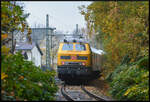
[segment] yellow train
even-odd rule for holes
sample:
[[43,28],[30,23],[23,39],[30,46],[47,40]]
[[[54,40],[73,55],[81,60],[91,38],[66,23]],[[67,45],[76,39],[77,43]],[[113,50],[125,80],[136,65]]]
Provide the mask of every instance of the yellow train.
[[62,80],[66,80],[74,78],[81,79],[92,79],[100,76],[101,58],[100,54],[96,53],[96,50],[94,54],[94,52],[93,47],[92,49],[87,41],[85,41],[77,39],[71,39],[69,40],[65,40],[62,42],[60,42],[58,51],[57,56],[57,66],[58,78]]

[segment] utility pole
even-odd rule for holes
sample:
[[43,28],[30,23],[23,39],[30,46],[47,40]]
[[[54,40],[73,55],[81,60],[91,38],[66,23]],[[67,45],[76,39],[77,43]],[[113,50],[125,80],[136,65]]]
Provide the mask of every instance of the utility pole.
[[[52,61],[50,53],[50,51],[52,55],[52,38],[53,30],[57,29],[55,28],[49,28],[49,16],[47,13],[46,18],[46,68],[48,68],[51,72],[52,68],[51,70],[50,66],[52,64],[51,61]],[[50,29],[50,33],[49,35],[49,31]],[[43,29],[42,27],[41,29]],[[45,28],[44,27],[44,29],[45,29]],[[50,39],[50,37],[51,37],[51,38]],[[51,43],[51,44],[50,45],[50,43]]]
[[76,24],[76,35],[78,35],[78,24]]
[[50,52],[49,39],[49,35],[48,31],[49,25],[49,15],[47,13],[46,18],[46,69],[47,67],[50,71],[51,70],[50,67]]
[[51,59],[50,63],[52,66],[53,68],[53,62],[52,55],[53,57],[52,46],[52,36],[53,30],[51,30],[50,41],[51,39],[51,50],[50,48],[51,52],[51,57],[50,61]]

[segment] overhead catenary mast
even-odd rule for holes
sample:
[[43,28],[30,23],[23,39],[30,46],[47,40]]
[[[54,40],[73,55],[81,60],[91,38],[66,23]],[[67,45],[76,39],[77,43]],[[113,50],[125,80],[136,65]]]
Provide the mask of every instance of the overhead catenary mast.
[[49,69],[50,69],[50,52],[49,39],[49,34],[48,30],[49,26],[49,15],[47,13],[46,18],[46,68]]
[[78,24],[76,24],[76,35],[78,35]]
[[[57,29],[55,28],[50,28],[49,25],[49,16],[47,13],[46,18],[46,68],[50,70],[52,70],[52,68],[50,68],[50,66],[52,63],[51,62],[51,58],[50,53],[52,50],[52,38],[53,30]],[[50,33],[49,35],[49,31],[50,29]],[[50,44],[51,42],[51,46]],[[50,39],[50,37],[51,37],[51,38]]]

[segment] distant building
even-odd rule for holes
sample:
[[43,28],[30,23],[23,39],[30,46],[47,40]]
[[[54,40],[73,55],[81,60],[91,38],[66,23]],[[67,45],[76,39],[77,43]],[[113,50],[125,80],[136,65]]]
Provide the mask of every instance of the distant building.
[[[41,40],[43,40],[46,36],[46,29],[36,28],[31,28],[31,32],[32,31],[30,36],[31,36],[32,41],[35,42],[39,44]],[[19,31],[15,31],[14,34],[14,40],[16,40],[16,43],[27,42],[28,41],[27,34],[28,32],[26,28],[24,31],[24,32]]]
[[31,35],[32,41],[37,42],[39,44],[41,40],[43,40],[46,36],[46,29],[35,28],[31,28],[32,31]]
[[29,61],[32,61],[36,66],[40,66],[41,68],[42,62],[42,56],[43,54],[38,44],[36,43],[28,44],[30,43],[19,43],[17,44],[16,45],[15,52],[20,51],[21,51],[24,56],[25,59]]
[[[31,28],[32,32],[31,31],[31,36],[32,42],[35,42],[39,45],[40,49],[43,53],[42,58],[42,65],[46,65],[46,29],[42,28]],[[24,30],[24,32],[20,32],[19,30],[19,32],[15,32],[15,37],[14,37],[16,40],[16,44],[20,45],[18,44],[20,43],[24,43],[28,41],[27,36],[27,32],[28,34],[27,30]],[[62,37],[63,36],[53,36],[52,39],[52,45],[53,51],[50,51],[50,53],[53,52],[57,53],[57,52],[59,41]],[[53,33],[57,35],[57,33],[59,34],[63,33],[61,32],[57,32],[55,33]],[[49,42],[50,48],[51,50],[51,41]],[[50,31],[50,29],[48,33],[51,34]],[[28,55],[30,56],[29,53]],[[53,54],[54,56],[54,53]]]
[[27,33],[28,33],[27,29],[24,29],[24,32],[18,31],[14,31],[13,35],[14,33],[14,42],[16,39],[16,43],[22,43],[27,42]]

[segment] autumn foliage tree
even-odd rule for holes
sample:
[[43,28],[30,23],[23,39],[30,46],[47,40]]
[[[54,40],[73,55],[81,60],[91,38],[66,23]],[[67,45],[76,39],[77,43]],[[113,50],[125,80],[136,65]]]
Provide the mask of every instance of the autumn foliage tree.
[[[14,31],[19,31],[24,32],[24,29],[28,29],[28,34],[32,34],[29,31],[30,29],[28,25],[27,24],[26,19],[29,15],[29,13],[24,13],[23,11],[23,7],[18,4],[17,3],[12,1],[8,2],[9,1],[5,1],[1,2],[1,12],[2,10],[1,15],[1,30],[2,34],[1,32],[2,37],[1,41],[2,45],[6,45],[8,44],[8,40],[14,40],[11,38],[11,34],[12,35]],[[11,50],[13,49],[15,45],[13,46],[12,46]],[[31,39],[29,35],[28,37],[30,39]],[[30,41],[31,43],[31,40]]]
[[[81,14],[84,15],[85,19],[87,22],[87,28],[90,30],[88,34],[91,36],[96,36],[97,40],[101,40],[104,49],[103,50],[107,53],[106,56],[107,60],[104,65],[105,69],[103,73],[104,73],[106,77],[107,75],[113,72],[117,69],[119,65],[135,63],[139,61],[141,59],[146,57],[148,61],[149,41],[149,32],[148,34],[149,28],[149,2],[147,1],[119,1],[115,2],[113,1],[105,2],[107,1],[103,1],[99,2],[95,2],[91,3],[87,8],[83,5],[79,7]],[[97,35],[91,32],[94,30]],[[117,76],[117,72],[115,75]],[[148,91],[148,87],[147,85],[147,89]],[[143,77],[138,76],[141,78]],[[120,84],[117,85],[120,86]],[[116,91],[115,88],[114,91]]]
[[9,41],[10,41],[14,40],[11,38],[12,32],[16,31],[20,31],[23,32],[27,28],[28,32],[27,36],[29,40],[30,43],[31,41],[31,37],[30,35],[32,31],[31,30],[27,24],[26,19],[27,18],[29,14],[25,14],[23,11],[23,7],[22,7],[14,2],[10,1],[12,2],[3,1],[1,4],[1,43],[2,47],[1,54],[1,96],[2,100],[7,101],[34,101],[45,100],[50,101],[55,100],[55,93],[57,92],[58,88],[56,85],[55,80],[54,78],[56,74],[55,71],[51,71],[51,72],[47,70],[46,71],[42,71],[40,67],[35,66],[33,62],[25,60],[21,52],[18,52],[14,54],[9,52],[12,52],[13,47],[7,46],[8,44],[9,46]]
[[[85,15],[85,19],[87,22],[87,26],[99,33],[98,37],[100,41],[101,39],[104,46],[104,50],[108,53],[109,59],[108,59],[110,63],[107,63],[111,65],[105,65],[109,67],[109,69],[114,69],[114,66],[118,65],[126,54],[130,54],[129,55],[132,59],[131,58],[131,62],[135,61],[139,56],[144,56],[148,55],[148,41],[149,43],[148,34],[149,25],[148,6],[148,2],[133,2],[127,1],[129,2],[124,2],[118,1],[120,2],[95,2],[88,6],[86,10],[85,10],[84,6],[80,6],[81,14]],[[92,23],[90,21],[94,21]],[[94,27],[93,24],[91,24],[94,23]]]

